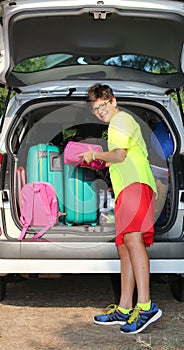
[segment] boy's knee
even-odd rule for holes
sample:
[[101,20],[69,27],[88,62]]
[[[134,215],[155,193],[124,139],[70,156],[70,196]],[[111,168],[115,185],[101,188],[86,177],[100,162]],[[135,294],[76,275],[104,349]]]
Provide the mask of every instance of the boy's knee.
[[124,243],[127,248],[127,249],[131,249],[137,247],[137,245],[142,244],[143,242],[143,240],[142,233],[138,232],[134,232],[130,233],[126,233],[124,236]]

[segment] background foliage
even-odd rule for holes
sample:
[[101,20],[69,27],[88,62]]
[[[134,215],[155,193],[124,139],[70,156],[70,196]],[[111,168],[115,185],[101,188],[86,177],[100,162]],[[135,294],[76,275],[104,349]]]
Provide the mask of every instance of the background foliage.
[[6,98],[7,94],[7,90],[6,89],[0,88],[0,115],[2,115],[5,105]]

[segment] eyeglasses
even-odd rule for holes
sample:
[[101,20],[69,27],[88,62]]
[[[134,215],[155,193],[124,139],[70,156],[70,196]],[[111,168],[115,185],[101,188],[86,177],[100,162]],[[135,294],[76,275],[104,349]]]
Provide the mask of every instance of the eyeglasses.
[[105,101],[102,103],[97,107],[93,109],[92,110],[93,114],[96,114],[100,112],[100,109],[102,111],[106,109],[107,108],[107,104],[111,101],[110,100],[106,100],[108,101]]

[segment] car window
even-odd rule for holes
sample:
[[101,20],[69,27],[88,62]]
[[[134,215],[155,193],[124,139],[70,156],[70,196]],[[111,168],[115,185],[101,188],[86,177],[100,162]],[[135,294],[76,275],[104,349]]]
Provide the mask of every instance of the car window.
[[58,67],[63,67],[81,65],[96,65],[113,66],[127,68],[131,68],[149,73],[162,75],[165,74],[173,74],[177,72],[177,69],[170,63],[166,61],[160,60],[157,58],[136,55],[126,54],[115,56],[102,58],[97,56],[90,57],[86,57],[68,54],[53,54],[50,55],[32,58],[25,60],[14,67],[14,72],[29,73],[33,72],[46,70]]

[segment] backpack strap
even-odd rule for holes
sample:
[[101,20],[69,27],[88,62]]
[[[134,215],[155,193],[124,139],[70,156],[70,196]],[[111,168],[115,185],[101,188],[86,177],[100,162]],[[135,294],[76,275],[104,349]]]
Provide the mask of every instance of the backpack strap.
[[28,224],[24,224],[23,228],[20,235],[18,239],[20,241],[24,238],[27,230],[29,226]]
[[49,231],[49,227],[50,228],[54,225],[51,224],[49,224],[43,228],[36,234],[31,238],[35,238],[33,239],[37,238],[41,237],[48,229]]
[[21,213],[22,211],[22,193],[21,191],[26,182],[25,175],[25,171],[24,167],[21,166],[17,168],[17,172],[18,184],[18,199],[20,210]]

